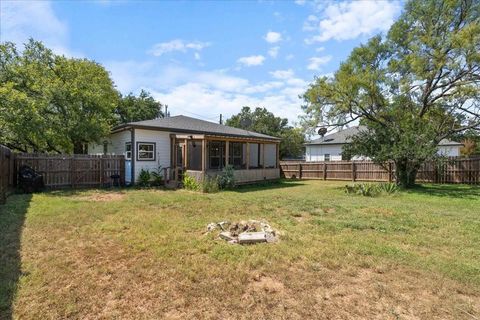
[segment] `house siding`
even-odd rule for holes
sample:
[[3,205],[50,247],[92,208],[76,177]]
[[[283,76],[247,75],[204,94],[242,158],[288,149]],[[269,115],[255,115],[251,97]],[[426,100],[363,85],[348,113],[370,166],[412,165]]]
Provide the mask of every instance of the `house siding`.
[[438,152],[439,155],[450,157],[456,157],[460,156],[460,150],[461,146],[440,146]]
[[88,149],[88,154],[99,155],[104,155],[104,147],[103,142],[106,141],[107,143],[107,155],[125,155],[125,143],[130,142],[131,138],[130,131],[124,131],[120,132],[111,134],[108,138],[103,139],[101,143],[93,143],[89,144]]
[[155,143],[155,160],[149,161],[138,161],[136,158],[137,152],[135,152],[135,163],[134,167],[135,173],[135,181],[138,181],[138,177],[142,169],[146,170],[153,171],[157,170],[160,165],[163,168],[170,167],[170,132],[158,131],[139,129],[135,129],[135,146],[140,142]]
[[[307,162],[325,161],[325,154],[330,154],[330,161],[338,161],[342,160],[342,148],[343,144],[333,144],[329,145],[306,145],[306,154],[305,158]],[[438,154],[443,156],[454,157],[460,156],[460,146],[439,146]],[[354,156],[352,160],[368,160],[371,158],[365,157]]]

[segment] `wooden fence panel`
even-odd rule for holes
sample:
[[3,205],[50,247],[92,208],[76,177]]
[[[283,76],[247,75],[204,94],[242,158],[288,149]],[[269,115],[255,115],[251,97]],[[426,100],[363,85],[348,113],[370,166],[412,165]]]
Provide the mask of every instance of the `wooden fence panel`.
[[[371,161],[340,161],[318,162],[292,161],[281,161],[280,166],[282,175],[287,178],[316,179],[331,180],[354,181],[369,181],[386,182],[395,180],[395,167],[393,163],[388,164],[386,167],[376,164]],[[417,181],[421,183],[449,183],[480,184],[480,158],[448,158],[435,161],[430,161],[423,164],[419,170],[417,176]]]
[[113,156],[107,155],[103,156],[91,155],[60,155],[38,154],[20,154],[16,156],[15,166],[18,171],[22,165],[27,165],[43,175],[46,187],[55,188],[59,188],[70,187],[74,188],[79,187],[100,187],[113,182],[111,175],[120,175],[120,184],[124,184],[125,178],[125,160],[124,156]]
[[0,145],[0,204],[4,204],[6,201],[7,194],[14,183],[14,153],[8,148],[4,146]]

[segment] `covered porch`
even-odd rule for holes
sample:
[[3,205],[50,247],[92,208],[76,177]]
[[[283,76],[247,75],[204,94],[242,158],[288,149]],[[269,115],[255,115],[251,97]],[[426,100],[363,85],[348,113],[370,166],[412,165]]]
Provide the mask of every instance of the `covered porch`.
[[173,179],[180,182],[184,174],[194,177],[201,182],[206,176],[213,177],[221,173],[226,164],[234,167],[235,180],[237,184],[242,184],[260,181],[277,179],[280,177],[279,160],[279,140],[200,134],[171,134],[171,167],[173,170]]

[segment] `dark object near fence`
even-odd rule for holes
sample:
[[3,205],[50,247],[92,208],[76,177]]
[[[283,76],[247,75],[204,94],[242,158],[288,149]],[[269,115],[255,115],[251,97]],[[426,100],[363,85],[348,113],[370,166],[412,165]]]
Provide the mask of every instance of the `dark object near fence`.
[[113,174],[115,175],[111,175],[110,178],[112,179],[112,183],[115,188],[115,186],[119,187],[121,186],[120,182],[121,176],[118,174]]
[[20,188],[26,193],[38,192],[42,190],[44,186],[43,176],[35,171],[30,167],[25,165],[19,168],[19,174],[19,180],[18,180]]

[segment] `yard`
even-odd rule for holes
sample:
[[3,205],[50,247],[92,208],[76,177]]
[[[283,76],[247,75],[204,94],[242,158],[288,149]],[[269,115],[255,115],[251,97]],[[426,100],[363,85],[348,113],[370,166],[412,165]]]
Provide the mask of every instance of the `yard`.
[[[355,318],[378,319],[480,319],[480,188],[450,185],[426,185],[409,192],[372,198],[345,194],[342,187],[346,182],[306,181],[284,181],[276,184],[246,187],[216,194],[202,194],[182,190],[172,191],[126,189],[119,191],[60,191],[31,195],[13,195],[0,210],[0,318],[39,319],[77,318],[82,319],[115,318],[220,319],[346,319]],[[280,243],[242,246],[216,240],[216,233],[204,235],[207,223],[225,220],[263,219],[282,232]]]

